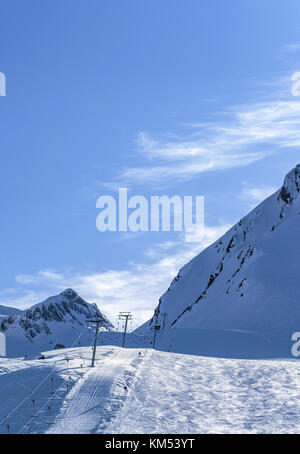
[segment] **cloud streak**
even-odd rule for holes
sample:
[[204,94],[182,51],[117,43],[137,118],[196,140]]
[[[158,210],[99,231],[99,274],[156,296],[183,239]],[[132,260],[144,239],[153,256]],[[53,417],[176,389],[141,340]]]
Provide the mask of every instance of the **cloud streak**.
[[228,122],[217,121],[212,123],[189,125],[189,133],[171,140],[165,139],[155,139],[146,132],[141,132],[137,139],[137,152],[145,158],[145,165],[125,169],[120,176],[121,181],[129,183],[143,184],[148,183],[153,184],[175,178],[180,181],[189,180],[204,172],[218,171],[245,166],[273,154],[281,148],[294,148],[300,146],[300,101],[294,99],[282,101],[269,101],[248,105],[238,106],[227,110]]

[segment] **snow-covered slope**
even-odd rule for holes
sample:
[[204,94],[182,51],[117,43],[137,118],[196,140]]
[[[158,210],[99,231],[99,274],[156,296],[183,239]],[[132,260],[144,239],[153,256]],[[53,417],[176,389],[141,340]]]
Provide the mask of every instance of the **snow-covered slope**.
[[246,356],[253,348],[253,356],[269,354],[288,356],[290,351],[290,339],[293,332],[300,330],[300,169],[300,163],[286,176],[282,188],[259,205],[217,241],[201,253],[181,269],[165,294],[161,297],[152,319],[138,330],[139,333],[147,331],[156,324],[162,324],[162,312],[167,314],[166,328],[158,334],[158,344],[163,348],[174,348],[181,351],[215,354],[223,356]]
[[7,306],[0,305],[0,318],[7,317],[5,316],[12,315],[16,315],[21,314],[22,311],[16,308],[11,307]]
[[300,362],[294,359],[278,360],[246,360],[209,358],[156,351],[152,349],[126,349],[109,346],[99,346],[97,350],[95,368],[90,368],[92,349],[87,347],[45,352],[45,360],[27,360],[11,358],[0,358],[0,433],[8,434],[8,424],[10,434],[47,433],[67,433],[78,434],[91,433],[136,434],[142,433],[159,434],[233,433],[300,433]]
[[296,360],[252,360],[211,358],[162,352],[152,350],[147,352],[142,363],[138,367],[137,373],[123,406],[106,428],[106,433],[198,434],[207,433],[235,434],[240,433],[300,433],[300,394],[299,381],[300,363]]
[[[43,302],[35,305],[17,315],[11,315],[1,320],[0,330],[6,334],[7,356],[17,356],[34,353],[39,351],[48,350],[60,345],[67,347],[71,346],[76,339],[81,333],[86,325],[86,320],[96,318],[102,320],[104,329],[111,330],[113,327],[109,321],[99,310],[95,304],[88,303],[84,300],[72,289],[68,289],[58,295],[50,297]],[[88,330],[85,329],[80,339],[81,345],[90,345],[91,339]]]

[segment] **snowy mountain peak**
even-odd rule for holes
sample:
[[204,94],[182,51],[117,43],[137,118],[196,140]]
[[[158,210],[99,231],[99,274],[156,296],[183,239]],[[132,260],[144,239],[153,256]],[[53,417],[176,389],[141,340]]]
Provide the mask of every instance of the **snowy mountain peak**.
[[113,326],[107,318],[101,312],[95,304],[88,303],[82,298],[72,289],[67,289],[58,295],[52,296],[17,315],[13,315],[1,319],[0,327],[0,331],[5,332],[8,340],[7,344],[10,345],[10,339],[12,340],[11,344],[18,343],[18,349],[13,348],[14,352],[21,349],[24,350],[24,345],[28,342],[38,345],[38,350],[49,348],[49,344],[69,346],[79,334],[86,326],[86,320],[96,318],[101,320],[103,329],[112,330]]
[[82,298],[72,289],[67,289],[56,296],[52,296],[48,298],[43,302],[38,304],[27,310],[21,318],[24,320],[48,322],[69,322],[81,325],[84,324],[87,318],[99,318],[107,328],[111,328],[111,324],[101,312],[95,304],[88,303]]
[[63,291],[60,295],[64,296],[68,298],[74,298],[78,296],[78,294],[71,288],[67,288],[67,289]]
[[48,297],[46,300],[33,306],[31,309],[37,307],[41,305],[57,304],[70,303],[76,303],[83,306],[86,306],[90,303],[88,303],[77,294],[73,289],[69,288],[62,292],[58,295]]
[[298,197],[300,190],[300,164],[298,164],[295,168],[290,171],[285,178],[284,183],[280,191],[278,198],[284,201],[285,203],[290,204]]

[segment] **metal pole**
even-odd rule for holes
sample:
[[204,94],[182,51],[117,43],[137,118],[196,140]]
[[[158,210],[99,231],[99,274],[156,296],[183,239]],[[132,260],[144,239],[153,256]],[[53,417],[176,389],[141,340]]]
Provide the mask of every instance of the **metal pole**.
[[123,341],[122,345],[123,349],[125,345],[125,340],[127,329],[128,321],[128,317],[126,317],[125,326],[123,337]]
[[125,324],[123,336],[122,346],[124,349],[125,343],[125,342],[127,331],[128,321],[131,320],[132,320],[132,314],[129,312],[120,312],[119,315],[119,320],[125,320]]
[[100,325],[100,321],[96,322],[96,332],[94,342],[93,354],[92,358],[92,362],[91,367],[95,367],[94,366],[96,351],[98,337]]
[[157,333],[160,328],[160,325],[155,325],[154,328],[152,328],[154,331],[153,346],[153,350],[155,347],[156,337]]
[[100,319],[96,320],[92,320],[90,319],[85,321],[90,325],[91,323],[96,324],[96,331],[95,335],[94,342],[93,350],[91,367],[94,367],[96,351],[98,338],[100,326],[105,326],[103,322],[104,321]]
[[153,346],[153,350],[155,348],[155,344],[157,331],[155,328],[154,333]]

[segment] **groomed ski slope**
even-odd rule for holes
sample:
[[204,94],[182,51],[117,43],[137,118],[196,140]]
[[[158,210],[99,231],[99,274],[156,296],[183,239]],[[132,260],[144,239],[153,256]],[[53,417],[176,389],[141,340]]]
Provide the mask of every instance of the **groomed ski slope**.
[[[97,368],[88,373],[84,382],[74,387],[64,409],[57,419],[55,424],[48,433],[300,433],[300,362],[296,360],[256,360],[224,359],[175,354],[144,349],[140,358],[136,349],[115,349]],[[128,391],[123,390],[126,384]]]
[[[85,375],[89,373],[90,369],[92,351],[91,347],[81,347],[44,352],[44,359],[37,359],[41,354],[37,355],[36,359],[12,358],[0,358],[0,433],[43,433],[49,428],[50,423],[61,408],[64,403],[68,401],[68,396],[73,387],[80,382],[85,380]],[[96,357],[99,364],[108,354],[113,353],[113,349],[109,347],[102,347]]]
[[106,423],[112,419],[120,408],[127,397],[129,387],[138,365],[141,361],[138,350],[134,349],[126,349],[114,348],[114,350],[108,352],[103,361],[96,362],[95,367],[90,369],[85,378],[76,385],[70,393],[54,423],[47,433],[58,434],[89,434],[105,431]]
[[[55,394],[51,394],[50,378],[1,426],[1,433],[7,433],[6,424],[10,423],[10,433],[184,433],[300,433],[300,361],[295,359],[279,360],[251,360],[194,356],[136,348],[128,349],[112,346],[98,346],[96,368],[90,369],[91,348],[77,348],[45,353],[45,360],[1,359],[0,384],[1,401],[0,416],[6,415],[54,368]],[[32,399],[35,399],[36,415],[32,420]],[[51,405],[51,421],[48,412],[48,405]],[[66,355],[70,361],[66,367]]]
[[107,428],[108,433],[275,433],[300,433],[300,362],[296,360],[257,360],[225,359],[176,354],[156,351],[152,351],[147,360],[143,362],[123,408]]

